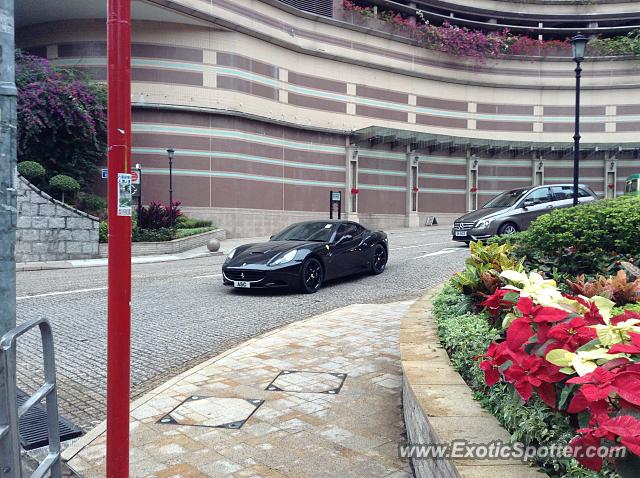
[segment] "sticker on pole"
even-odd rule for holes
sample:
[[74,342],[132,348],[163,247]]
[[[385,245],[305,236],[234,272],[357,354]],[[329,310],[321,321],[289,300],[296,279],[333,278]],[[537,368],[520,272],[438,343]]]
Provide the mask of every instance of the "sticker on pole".
[[118,192],[117,203],[118,205],[117,216],[132,216],[132,204],[131,183],[132,181],[131,174],[122,173],[118,173]]

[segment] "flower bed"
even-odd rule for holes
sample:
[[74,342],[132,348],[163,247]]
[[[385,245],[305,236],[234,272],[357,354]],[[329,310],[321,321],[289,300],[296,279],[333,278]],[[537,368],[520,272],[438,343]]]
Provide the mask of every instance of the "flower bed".
[[[342,4],[343,10],[342,19],[358,25],[372,27],[379,30],[413,39],[426,48],[443,52],[455,56],[471,57],[479,60],[506,55],[550,57],[572,57],[572,48],[570,40],[540,40],[524,35],[514,35],[507,29],[487,32],[460,27],[446,22],[439,26],[430,24],[417,10],[417,17],[413,18],[391,10],[380,10],[363,2],[357,2],[350,0],[343,0]],[[587,52],[590,56],[633,56],[640,55],[640,30],[635,30],[626,35],[610,38],[595,38],[589,41]]]
[[527,444],[566,447],[571,452],[566,456],[543,459],[538,462],[549,475],[559,477],[614,476],[613,468],[624,477],[635,475],[632,467],[640,465],[640,317],[637,304],[625,305],[640,298],[640,280],[630,280],[622,270],[613,278],[602,277],[591,283],[582,278],[568,284],[574,289],[574,295],[563,293],[553,279],[546,279],[537,272],[525,272],[524,260],[514,257],[508,245],[473,243],[466,269],[453,278],[450,285],[436,301],[434,312],[439,321],[440,337],[454,364],[481,400],[513,434],[513,438]]

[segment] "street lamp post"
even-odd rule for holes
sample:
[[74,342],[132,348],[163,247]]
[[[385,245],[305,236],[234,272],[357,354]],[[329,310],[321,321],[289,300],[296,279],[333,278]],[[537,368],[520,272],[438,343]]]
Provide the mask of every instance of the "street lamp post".
[[173,226],[173,199],[172,176],[172,165],[175,151],[170,147],[167,151],[169,162],[169,200],[170,198],[169,204],[170,206],[171,222]]
[[573,177],[573,204],[575,207],[578,203],[579,191],[578,189],[579,175],[580,147],[580,95],[581,63],[584,59],[586,46],[588,39],[579,32],[572,40],[573,59],[576,64],[575,72],[576,76],[576,89],[575,112],[574,154]]

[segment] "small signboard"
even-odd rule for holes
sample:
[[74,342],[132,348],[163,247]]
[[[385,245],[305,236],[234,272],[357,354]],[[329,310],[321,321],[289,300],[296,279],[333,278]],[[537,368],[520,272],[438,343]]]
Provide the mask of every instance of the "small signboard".
[[117,215],[120,216],[132,216],[132,207],[131,174],[122,173],[118,173],[117,206],[118,204]]
[[134,169],[132,169],[131,172],[131,182],[136,185],[141,183],[140,182],[141,176],[138,170]]
[[108,177],[108,169],[106,168],[102,168],[101,171],[101,178],[103,179],[107,179]]
[[341,191],[332,191],[331,194],[331,201],[334,202],[341,202]]
[[435,216],[427,216],[426,220],[425,221],[425,226],[429,226],[436,225],[438,224]]

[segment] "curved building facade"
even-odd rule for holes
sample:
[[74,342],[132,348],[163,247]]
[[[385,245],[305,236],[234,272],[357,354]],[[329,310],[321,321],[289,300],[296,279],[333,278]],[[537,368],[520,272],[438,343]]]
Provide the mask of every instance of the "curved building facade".
[[[572,177],[575,79],[572,59],[527,57],[478,60],[455,57],[421,47],[374,18],[355,19],[336,2],[325,5],[333,14],[305,11],[276,0],[153,0],[133,2],[132,74],[133,130],[133,162],[142,164],[144,202],[168,199],[168,147],[176,150],[173,168],[174,196],[191,215],[211,219],[234,235],[270,234],[291,220],[327,216],[330,191],[343,191],[343,214],[372,227],[418,226],[430,215],[443,222],[479,205],[504,189],[538,183],[570,182]],[[597,58],[583,62],[581,181],[608,198],[620,193],[626,176],[640,171],[640,62],[632,58]],[[18,4],[17,45],[48,58],[55,64],[80,68],[99,80],[106,80],[106,29],[104,3],[94,0],[47,1],[25,0]],[[515,9],[524,2],[448,0],[450,4],[471,3],[493,8],[498,4]],[[573,1],[543,1],[544,6],[556,5],[576,16],[583,11]],[[606,12],[607,2],[592,1],[584,10]],[[632,2],[611,2],[612,11],[633,10]]]

